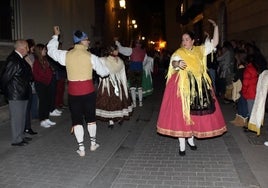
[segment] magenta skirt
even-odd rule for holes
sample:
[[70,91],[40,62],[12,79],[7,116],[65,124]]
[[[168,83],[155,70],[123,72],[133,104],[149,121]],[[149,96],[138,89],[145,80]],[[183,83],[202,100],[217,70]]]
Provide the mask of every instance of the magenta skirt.
[[194,136],[198,138],[206,138],[213,137],[221,135],[227,131],[226,124],[224,119],[217,99],[213,93],[213,96],[215,103],[215,108],[216,108],[215,112],[211,114],[202,115],[191,115],[192,122],[194,123],[190,125],[186,123],[183,117],[182,107],[182,103],[181,98],[177,96],[177,86],[178,84],[176,79],[176,75],[173,75],[168,82],[165,89],[163,98],[158,118],[157,125],[157,132],[164,135],[175,137],[189,137]]

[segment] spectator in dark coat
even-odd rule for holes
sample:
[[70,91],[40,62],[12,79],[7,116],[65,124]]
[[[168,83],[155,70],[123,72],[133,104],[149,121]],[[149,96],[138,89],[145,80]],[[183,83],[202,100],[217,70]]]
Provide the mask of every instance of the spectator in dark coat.
[[14,50],[7,58],[7,63],[4,69],[3,76],[2,74],[1,81],[4,93],[8,100],[9,105],[11,128],[12,137],[11,146],[23,146],[29,142],[32,138],[24,137],[24,132],[26,116],[27,106],[28,102],[31,92],[31,88],[30,83],[32,80],[32,73],[31,68],[24,58],[28,53],[29,50],[27,41],[23,40],[17,40],[14,46]]

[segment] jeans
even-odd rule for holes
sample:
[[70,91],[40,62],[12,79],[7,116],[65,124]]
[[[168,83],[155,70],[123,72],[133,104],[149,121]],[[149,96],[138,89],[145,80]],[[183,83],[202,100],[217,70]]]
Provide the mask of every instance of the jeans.
[[248,109],[247,104],[247,100],[241,95],[239,99],[238,100],[237,107],[237,111],[238,115],[240,115],[245,118],[248,117],[249,117]]

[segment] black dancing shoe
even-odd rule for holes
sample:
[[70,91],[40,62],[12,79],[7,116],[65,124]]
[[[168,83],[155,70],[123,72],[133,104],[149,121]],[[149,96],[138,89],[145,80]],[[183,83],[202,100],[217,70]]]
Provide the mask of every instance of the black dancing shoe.
[[193,145],[190,145],[187,141],[187,144],[190,148],[192,150],[197,150],[197,146],[195,145],[191,146]]
[[185,156],[186,154],[185,150],[183,151],[179,150],[179,155],[181,156]]
[[114,121],[113,120],[109,120],[109,123],[108,128],[113,129],[114,127]]
[[123,124],[123,119],[122,119],[117,122],[120,126]]

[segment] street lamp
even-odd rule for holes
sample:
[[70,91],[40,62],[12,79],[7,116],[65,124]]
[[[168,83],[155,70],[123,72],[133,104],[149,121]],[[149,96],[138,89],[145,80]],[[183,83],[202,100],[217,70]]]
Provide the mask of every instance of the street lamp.
[[120,11],[120,9],[126,9],[126,1],[124,0],[119,0],[119,8],[115,7],[112,8],[112,10],[113,12],[118,11]]
[[129,24],[130,37],[130,41],[132,41],[134,37],[134,29],[135,31],[138,27],[138,26],[135,19],[132,19],[131,22],[130,26]]
[[125,9],[126,9],[126,1],[124,0],[119,0],[119,2],[120,8]]
[[137,29],[138,25],[137,26],[136,20],[132,20],[131,23],[132,23],[131,27],[135,29]]
[[138,25],[136,24],[136,20],[132,20],[131,23],[132,23],[131,27],[135,29],[137,29]]

